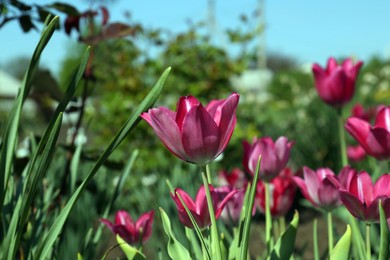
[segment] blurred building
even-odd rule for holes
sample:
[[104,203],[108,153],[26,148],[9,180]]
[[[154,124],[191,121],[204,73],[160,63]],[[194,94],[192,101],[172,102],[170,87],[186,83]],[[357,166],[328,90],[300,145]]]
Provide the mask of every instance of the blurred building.
[[241,75],[233,77],[231,80],[232,84],[236,90],[240,93],[246,93],[240,97],[246,97],[242,102],[263,102],[268,98],[267,93],[267,88],[272,79],[273,74],[271,70],[264,68],[266,69],[253,69],[244,71]]
[[[12,108],[12,106],[17,95],[22,82],[0,69],[0,113],[8,113]],[[23,109],[23,113],[27,116],[34,116],[37,110],[37,106],[34,100],[28,98],[25,102]]]

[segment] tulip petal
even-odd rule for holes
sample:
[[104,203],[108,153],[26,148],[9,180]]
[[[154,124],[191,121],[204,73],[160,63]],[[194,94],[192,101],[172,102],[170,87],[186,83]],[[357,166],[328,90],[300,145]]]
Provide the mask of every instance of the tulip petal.
[[185,210],[177,194],[179,194],[183,201],[186,205],[190,211],[198,212],[197,211],[197,207],[194,201],[193,200],[184,190],[177,188],[174,192],[173,198],[176,203],[176,204],[181,211]]
[[384,196],[390,197],[390,174],[385,174],[379,177],[379,178],[374,185],[374,195],[375,197]]
[[237,93],[233,93],[218,107],[214,116],[214,120],[220,130],[220,147],[219,145],[218,153],[223,151],[227,145],[233,133],[236,123],[236,110],[239,100],[239,96]]
[[352,215],[360,219],[365,219],[365,209],[363,205],[357,197],[346,191],[340,190],[340,198],[344,205],[349,211]]
[[215,211],[215,215],[216,219],[218,219],[222,212],[226,204],[238,191],[239,190],[232,190],[222,201],[218,206],[217,210]]
[[288,161],[290,156],[290,150],[291,148],[294,143],[292,142],[289,143],[287,137],[282,136],[277,139],[275,143],[275,153],[279,161],[280,167],[284,168]]
[[[137,236],[140,232],[142,228],[142,241],[145,241],[150,238],[150,237],[152,233],[152,228],[154,213],[153,209],[152,211],[144,213],[144,214],[140,216],[140,217],[136,222],[135,226],[137,231],[138,229]],[[137,237],[137,241],[139,239],[141,239]]]
[[125,226],[128,231],[133,234],[136,232],[136,231],[133,219],[131,217],[125,210],[120,210],[116,213],[115,220],[115,224],[117,225],[121,225]]
[[[201,216],[208,215],[208,206],[206,196],[205,187],[202,185],[199,189],[196,196],[195,202],[196,212]],[[210,194],[213,189],[211,185],[209,185],[210,192]]]
[[219,146],[220,140],[219,130],[217,126],[204,107],[200,103],[198,106],[191,108],[184,119],[183,123],[182,132],[182,139],[183,147],[185,152],[192,161],[198,164],[203,164],[208,162],[216,157]]
[[363,171],[362,171],[358,174],[353,176],[350,183],[349,192],[353,195],[360,200],[361,203],[367,205],[367,207],[371,204],[374,199],[374,187],[371,179],[367,172]]
[[176,123],[180,130],[182,130],[182,127],[184,119],[187,113],[189,112],[191,108],[199,105],[200,103],[195,97],[191,96],[184,96],[186,97],[181,97],[178,102],[177,107],[176,117],[175,119]]
[[351,117],[347,119],[345,126],[345,127],[349,134],[358,141],[361,146],[368,152],[369,151],[369,147],[367,146],[366,139],[370,131],[370,124],[367,122],[359,118],[355,117]]
[[378,112],[376,117],[375,126],[376,127],[377,127],[385,129],[389,132],[390,132],[390,107],[382,107]]
[[366,142],[369,149],[368,153],[373,156],[379,159],[385,159],[389,157],[390,157],[390,132],[383,128],[377,128],[375,125],[374,128],[371,128],[371,131],[367,137]]
[[320,203],[318,195],[320,184],[321,186],[321,181],[318,176],[316,172],[309,168],[305,166],[303,169],[304,174],[304,178],[306,185],[308,194],[317,205]]
[[313,200],[308,191],[308,190],[307,186],[305,182],[302,178],[295,176],[293,176],[293,178],[295,182],[299,188],[302,194],[312,205],[317,206],[319,205]]
[[158,109],[150,109],[148,113],[143,113],[142,118],[146,120],[152,127],[156,134],[164,144],[167,148],[169,150],[178,157],[183,160],[188,161],[189,159],[184,150],[181,139],[181,134],[179,129],[176,123],[172,117],[172,113],[168,113],[165,109]]

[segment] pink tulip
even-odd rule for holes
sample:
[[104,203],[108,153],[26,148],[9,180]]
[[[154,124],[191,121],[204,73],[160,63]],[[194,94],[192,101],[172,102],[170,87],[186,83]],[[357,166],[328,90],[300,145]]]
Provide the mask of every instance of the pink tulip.
[[[179,219],[183,225],[193,229],[193,225],[190,218],[185,209],[179,198],[178,193],[185,204],[188,208],[195,220],[199,228],[204,228],[211,225],[211,221],[207,203],[206,195],[204,186],[201,186],[197,193],[195,201],[184,191],[181,189],[177,188],[171,196],[175,203],[178,210],[179,215]],[[215,218],[218,219],[227,202],[239,191],[237,190],[232,190],[223,198],[219,195],[218,191],[215,190],[213,186],[209,185],[214,208]]]
[[[238,223],[240,219],[241,212],[243,207],[245,194],[245,189],[239,189],[226,204],[221,214],[220,218],[226,223]],[[219,196],[220,201],[224,201],[223,200],[228,194],[234,190],[235,189],[231,186],[223,186],[219,187],[216,187],[215,189],[219,195]],[[254,215],[255,213],[255,207],[253,213]]]
[[182,160],[202,166],[211,161],[221,154],[226,147],[233,133],[236,123],[236,110],[240,96],[236,93],[232,93],[226,100],[213,100],[205,107],[193,96],[182,97],[179,99],[176,112],[170,110],[164,107],[150,109],[147,113],[144,113],[140,116],[151,125],[156,134],[170,151]]
[[115,222],[113,223],[106,219],[100,219],[100,221],[106,225],[113,233],[118,235],[127,242],[132,245],[138,245],[150,238],[152,232],[152,228],[154,212],[153,210],[143,214],[135,223],[130,215],[124,210],[121,210],[116,213]]
[[368,154],[380,160],[390,159],[390,106],[384,106],[377,112],[376,120],[374,126],[371,126],[367,121],[360,119],[356,117],[349,117],[346,123],[345,127],[348,133],[352,135],[364,149]]
[[355,171],[347,184],[343,185],[333,176],[326,176],[340,191],[340,199],[352,215],[365,221],[372,222],[379,222],[379,201],[382,200],[382,204],[387,218],[390,218],[390,174],[383,174],[374,185],[368,172],[362,171],[358,173]]
[[346,182],[347,177],[346,175],[350,174],[351,168],[349,167],[345,167],[337,178],[334,173],[334,172],[328,168],[321,168],[315,171],[305,166],[303,170],[304,177],[302,178],[295,176],[293,177],[296,183],[299,187],[303,196],[314,206],[329,211],[341,204],[340,198],[339,191],[326,177],[330,175],[335,177],[341,182]]
[[242,170],[238,168],[234,168],[230,173],[224,170],[220,171],[218,178],[221,185],[227,185],[238,189],[245,188],[246,188],[247,184],[248,184],[248,180],[245,174]]
[[376,113],[376,111],[380,108],[374,107],[373,107],[366,109],[360,104],[355,104],[352,109],[351,114],[353,117],[357,117],[368,122],[369,122],[375,117]]
[[[289,211],[293,203],[296,191],[296,185],[292,177],[292,173],[289,168],[285,168],[279,175],[272,179],[269,183],[271,192],[270,197],[271,215],[276,218],[283,216]],[[257,185],[256,194],[256,204],[260,212],[264,214],[265,212],[265,182],[259,181]]]
[[347,155],[349,160],[354,161],[356,162],[361,161],[365,158],[367,153],[366,152],[362,146],[358,145],[354,146],[347,146]]
[[355,82],[361,67],[363,64],[360,60],[354,65],[350,58],[346,59],[341,65],[338,65],[335,59],[332,56],[328,61],[326,68],[322,68],[319,64],[315,64],[311,67],[314,75],[316,89],[321,99],[328,104],[335,107],[340,107],[344,105],[350,101],[354,94],[355,88]]
[[262,180],[269,181],[279,174],[280,171],[285,168],[290,156],[290,151],[294,143],[288,141],[287,137],[279,137],[274,144],[273,140],[269,137],[264,137],[260,139],[254,138],[253,142],[254,143],[250,144],[246,141],[243,142],[244,151],[243,160],[243,164],[246,171],[252,175],[254,175],[257,167],[259,156],[261,155],[260,171],[259,176]]

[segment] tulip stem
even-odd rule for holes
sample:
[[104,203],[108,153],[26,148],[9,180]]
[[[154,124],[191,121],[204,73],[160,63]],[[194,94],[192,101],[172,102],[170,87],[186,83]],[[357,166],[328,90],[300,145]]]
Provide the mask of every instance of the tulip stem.
[[371,250],[370,233],[370,225],[371,227],[370,223],[366,223],[366,259],[369,260],[371,259]]
[[319,256],[318,239],[317,230],[317,218],[315,218],[313,222],[313,248],[314,256],[314,260],[318,260],[320,259]]
[[338,121],[339,139],[340,144],[341,162],[343,168],[349,164],[348,162],[346,146],[345,133],[344,128],[343,109],[341,108],[339,109],[338,110]]
[[333,239],[333,230],[332,215],[331,211],[329,211],[327,212],[327,216],[328,234],[328,246],[329,258],[333,250],[333,244],[334,246]]
[[280,232],[280,236],[284,233],[286,229],[286,225],[284,216],[280,216],[282,217],[279,217],[279,224]]
[[211,240],[212,250],[213,248],[215,249],[211,251],[217,255],[216,259],[221,260],[222,260],[222,255],[220,245],[219,237],[214,209],[210,191],[209,182],[207,176],[209,176],[209,168],[206,164],[202,172],[202,176],[206,194],[206,196],[209,212],[211,223]]
[[271,242],[272,226],[272,220],[270,204],[270,183],[266,182],[265,183],[265,220],[266,238],[266,244],[268,251],[268,256],[271,252],[272,248]]

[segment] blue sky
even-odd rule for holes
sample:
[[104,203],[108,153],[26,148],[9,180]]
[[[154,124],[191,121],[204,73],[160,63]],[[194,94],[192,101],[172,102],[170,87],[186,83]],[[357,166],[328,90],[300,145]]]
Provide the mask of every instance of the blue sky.
[[[324,64],[329,56],[352,56],[367,61],[373,54],[382,57],[390,58],[390,1],[386,0],[369,1],[357,0],[325,0],[265,0],[265,16],[266,26],[265,33],[266,47],[268,51],[277,52],[295,57],[300,63],[311,63],[316,62]],[[132,0],[118,0],[108,8],[111,14],[110,21],[125,21],[123,13],[126,9],[132,13],[132,19],[148,27],[161,28],[168,28],[174,32],[182,31],[188,28],[186,20],[200,21],[207,18],[207,1],[151,0],[136,1]],[[11,22],[4,27],[0,29],[0,64],[4,66],[8,60],[20,56],[30,56],[39,38],[39,32],[23,33],[17,22]],[[252,14],[257,7],[258,0],[217,0],[215,9],[217,24],[221,35],[225,28],[236,28],[239,24],[238,18],[240,14]],[[56,32],[45,51],[42,58],[42,64],[56,72],[61,61],[69,50],[67,47],[73,39],[68,37],[62,32]],[[85,1],[78,1],[77,7],[81,11],[85,10],[88,6]],[[41,0],[36,3],[51,3],[56,1]]]

